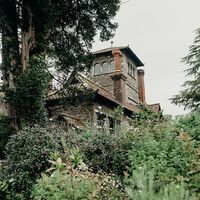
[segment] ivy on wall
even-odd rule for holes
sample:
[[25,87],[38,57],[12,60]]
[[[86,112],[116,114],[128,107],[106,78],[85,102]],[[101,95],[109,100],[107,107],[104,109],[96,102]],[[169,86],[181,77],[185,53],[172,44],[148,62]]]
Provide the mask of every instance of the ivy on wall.
[[47,92],[48,84],[48,78],[49,76],[46,70],[46,65],[42,56],[37,56],[39,57],[36,57],[30,61],[29,70],[28,72],[21,73],[21,74],[18,79],[17,81],[16,79],[15,89],[10,89],[6,91],[6,96],[8,103],[14,106],[15,106],[16,110],[17,119],[18,119],[21,126],[39,124],[44,124],[47,120],[47,111],[45,107],[45,100]]

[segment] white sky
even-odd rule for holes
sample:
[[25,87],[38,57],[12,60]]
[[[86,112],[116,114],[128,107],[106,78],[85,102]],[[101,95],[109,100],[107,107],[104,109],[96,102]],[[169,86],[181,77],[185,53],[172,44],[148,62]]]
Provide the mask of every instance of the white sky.
[[[115,19],[119,24],[119,26],[113,39],[114,43],[114,46],[121,46],[128,45],[145,64],[145,72],[146,100],[148,104],[160,102],[165,114],[179,115],[185,113],[183,109],[170,103],[168,99],[178,92],[186,79],[183,71],[188,66],[181,62],[181,58],[187,55],[188,51],[188,47],[192,44],[195,36],[194,30],[200,27],[200,0],[130,0],[130,1],[122,5]],[[111,46],[110,42],[100,42],[97,37],[94,44],[94,50],[103,48],[107,48]]]

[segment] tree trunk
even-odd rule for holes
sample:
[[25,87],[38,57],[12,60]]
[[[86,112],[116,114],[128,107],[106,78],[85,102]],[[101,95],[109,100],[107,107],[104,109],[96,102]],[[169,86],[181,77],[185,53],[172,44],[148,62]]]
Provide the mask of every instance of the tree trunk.
[[[15,80],[16,80],[20,70],[19,61],[19,44],[18,37],[17,22],[16,1],[12,1],[4,0],[3,4],[4,8],[3,9],[4,25],[2,28],[2,65],[3,83],[4,87],[10,89],[15,90]],[[8,102],[8,114],[12,121],[12,125],[17,131],[18,129],[18,125],[17,121],[16,110],[14,106]]]
[[25,0],[23,3],[22,16],[22,24],[23,22],[22,31],[21,39],[22,47],[22,51],[21,60],[23,72],[24,72],[28,71],[29,67],[30,55],[31,50],[34,48],[35,44],[35,29],[33,21],[33,14],[31,8],[29,4],[29,1]]

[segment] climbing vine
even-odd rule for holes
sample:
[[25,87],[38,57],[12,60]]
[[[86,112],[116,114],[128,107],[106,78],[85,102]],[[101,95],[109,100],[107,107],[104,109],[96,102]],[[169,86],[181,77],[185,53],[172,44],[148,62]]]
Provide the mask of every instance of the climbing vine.
[[21,73],[18,79],[17,81],[16,79],[15,89],[10,89],[6,91],[6,97],[8,102],[16,108],[16,112],[17,120],[19,120],[19,123],[21,127],[25,125],[29,125],[31,126],[37,123],[38,124],[44,124],[47,120],[47,111],[45,107],[45,100],[47,92],[48,84],[48,74],[46,70],[46,65],[42,56],[37,56],[39,57],[36,57],[30,61],[30,67],[28,72]]

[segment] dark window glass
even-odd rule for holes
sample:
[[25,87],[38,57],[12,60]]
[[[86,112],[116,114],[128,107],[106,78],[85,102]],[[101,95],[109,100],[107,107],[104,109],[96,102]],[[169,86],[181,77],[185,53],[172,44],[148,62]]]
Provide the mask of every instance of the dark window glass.
[[103,128],[105,124],[106,116],[106,115],[101,113],[97,113],[97,124],[98,128]]

